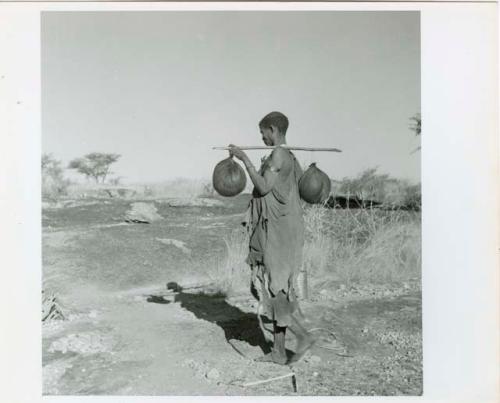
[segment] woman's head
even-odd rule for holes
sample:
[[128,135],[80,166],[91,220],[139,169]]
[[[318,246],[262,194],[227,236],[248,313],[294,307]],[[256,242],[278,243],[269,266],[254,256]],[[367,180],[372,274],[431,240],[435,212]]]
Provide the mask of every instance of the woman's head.
[[259,122],[259,126],[262,137],[265,144],[270,146],[275,145],[279,136],[285,136],[289,125],[288,118],[284,114],[280,112],[275,111],[268,114]]
[[279,134],[285,135],[289,125],[289,120],[284,114],[280,112],[275,111],[268,114],[259,122],[259,126],[261,129],[264,128],[271,129],[269,128],[274,127],[281,133]]

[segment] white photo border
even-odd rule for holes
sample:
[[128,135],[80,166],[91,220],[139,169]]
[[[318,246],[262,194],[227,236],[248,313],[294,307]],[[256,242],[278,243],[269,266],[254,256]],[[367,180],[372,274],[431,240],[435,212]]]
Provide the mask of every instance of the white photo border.
[[0,266],[2,270],[0,316],[2,323],[0,334],[1,400],[7,402],[62,402],[91,401],[122,402],[213,401],[222,399],[228,401],[284,401],[292,398],[248,397],[136,397],[132,396],[72,397],[42,396],[41,333],[40,309],[41,295],[41,235],[40,164],[41,146],[40,13],[52,11],[90,11],[121,10],[125,11],[196,10],[419,10],[421,14],[422,105],[423,129],[422,141],[423,247],[423,302],[424,396],[417,397],[300,397],[301,401],[324,401],[349,402],[366,401],[493,402],[499,400],[499,208],[498,65],[498,11],[495,3],[193,3],[36,3],[0,3],[0,186]]

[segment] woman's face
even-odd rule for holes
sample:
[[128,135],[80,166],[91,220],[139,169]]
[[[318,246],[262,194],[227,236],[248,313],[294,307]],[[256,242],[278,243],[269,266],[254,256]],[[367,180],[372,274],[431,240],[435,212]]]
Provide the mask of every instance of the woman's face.
[[272,128],[262,128],[261,126],[260,130],[261,136],[262,134],[262,139],[264,143],[266,146],[270,146],[274,145],[273,138],[273,132]]

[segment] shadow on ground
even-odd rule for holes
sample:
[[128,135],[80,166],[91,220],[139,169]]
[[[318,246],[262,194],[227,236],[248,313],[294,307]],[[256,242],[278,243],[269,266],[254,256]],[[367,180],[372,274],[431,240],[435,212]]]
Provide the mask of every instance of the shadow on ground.
[[[239,354],[244,355],[229,341],[236,340],[245,342],[252,346],[260,347],[264,354],[271,352],[271,345],[265,338],[260,328],[257,315],[253,313],[247,313],[232,305],[226,302],[224,295],[216,294],[215,295],[200,293],[187,293],[182,290],[182,287],[175,283],[169,283],[169,288],[177,293],[173,301],[179,303],[181,307],[191,312],[199,319],[214,323],[223,329],[226,339],[229,343]],[[171,302],[166,300],[161,296],[150,295],[146,300],[152,303],[167,304]],[[264,323],[270,323],[264,316],[262,319]]]

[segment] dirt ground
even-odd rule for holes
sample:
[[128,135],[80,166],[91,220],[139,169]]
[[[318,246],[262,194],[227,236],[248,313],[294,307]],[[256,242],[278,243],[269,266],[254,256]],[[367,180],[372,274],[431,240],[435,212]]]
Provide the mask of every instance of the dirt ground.
[[[68,207],[48,208],[43,210],[43,271],[44,289],[56,294],[67,318],[43,324],[43,390],[46,395],[402,395],[421,395],[422,389],[421,297],[419,278],[402,284],[358,285],[329,282],[328,288],[312,288],[310,299],[302,304],[308,327],[319,340],[303,360],[291,366],[254,362],[270,348],[259,328],[255,304],[248,291],[229,297],[189,288],[189,285],[207,282],[204,265],[219,258],[225,251],[222,236],[240,225],[245,202],[242,198],[225,207],[170,207],[167,203],[155,202],[164,220],[150,224],[126,224],[122,219],[131,202],[120,200],[97,201]],[[296,376],[256,385],[245,384],[291,373]],[[174,239],[182,242],[185,248],[159,242],[158,239]],[[168,291],[166,285],[170,281],[185,287],[179,292]],[[294,349],[294,338],[290,333],[287,347]]]

